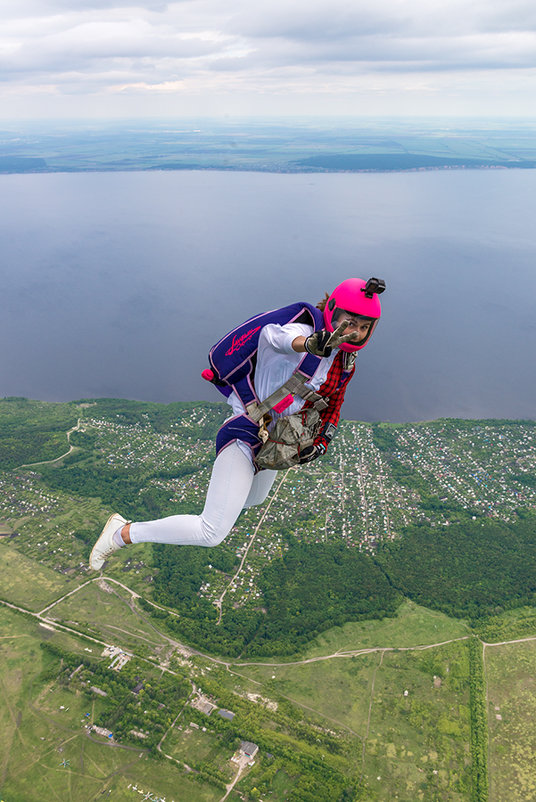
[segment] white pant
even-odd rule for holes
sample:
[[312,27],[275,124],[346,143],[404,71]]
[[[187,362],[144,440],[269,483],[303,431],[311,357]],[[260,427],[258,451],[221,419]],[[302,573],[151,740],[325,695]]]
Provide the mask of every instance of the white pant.
[[277,472],[269,470],[264,470],[255,475],[251,459],[242,451],[237,442],[233,442],[221,451],[214,463],[203,512],[199,515],[176,515],[153,521],[131,524],[130,535],[132,543],[151,542],[181,545],[216,546],[228,535],[243,508],[259,505],[264,502],[272,486]]

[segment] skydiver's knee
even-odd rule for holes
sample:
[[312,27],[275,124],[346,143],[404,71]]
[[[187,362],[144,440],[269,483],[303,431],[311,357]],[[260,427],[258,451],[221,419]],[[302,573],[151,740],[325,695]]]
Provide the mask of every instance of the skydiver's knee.
[[202,517],[201,519],[202,541],[201,545],[207,547],[213,547],[219,545],[229,533],[230,530],[224,527],[212,524]]

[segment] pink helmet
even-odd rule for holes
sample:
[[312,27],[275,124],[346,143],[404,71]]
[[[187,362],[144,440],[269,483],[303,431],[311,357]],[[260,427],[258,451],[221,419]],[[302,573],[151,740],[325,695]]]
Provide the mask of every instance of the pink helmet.
[[346,313],[370,320],[372,324],[365,338],[357,346],[346,342],[340,346],[341,350],[349,352],[358,351],[366,345],[381,316],[381,307],[378,295],[385,290],[385,282],[381,279],[371,278],[367,281],[357,278],[350,278],[338,285],[329,297],[324,310],[325,328],[332,333],[338,326],[337,320],[341,313]]

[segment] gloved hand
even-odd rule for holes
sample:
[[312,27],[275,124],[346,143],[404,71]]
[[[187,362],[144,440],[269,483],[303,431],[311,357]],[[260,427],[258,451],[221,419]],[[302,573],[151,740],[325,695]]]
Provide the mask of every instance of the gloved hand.
[[344,320],[335,331],[331,333],[324,329],[316,332],[306,338],[304,345],[307,352],[314,355],[324,357],[329,357],[333,349],[347,342],[358,342],[358,338],[355,333],[344,335],[346,328],[350,325],[350,321]]
[[326,448],[321,445],[311,445],[301,451],[300,456],[299,464],[305,464],[314,461],[318,457],[325,453]]

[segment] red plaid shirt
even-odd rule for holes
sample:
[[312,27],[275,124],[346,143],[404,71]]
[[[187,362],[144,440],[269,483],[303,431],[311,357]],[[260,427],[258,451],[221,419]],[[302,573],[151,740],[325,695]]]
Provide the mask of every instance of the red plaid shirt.
[[[336,356],[330,368],[326,379],[317,392],[324,397],[329,397],[329,403],[327,408],[320,413],[321,419],[321,432],[314,441],[315,446],[322,444],[326,449],[330,441],[322,435],[329,423],[337,427],[340,417],[340,411],[345,395],[347,385],[355,373],[355,364],[349,372],[343,371],[343,352],[339,351]],[[306,402],[305,407],[313,406],[310,402]]]

